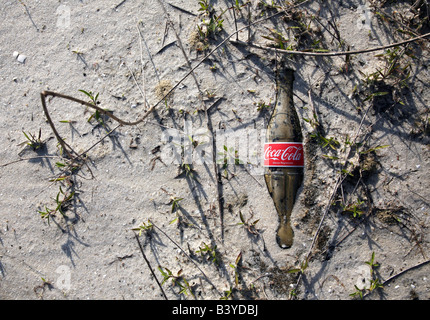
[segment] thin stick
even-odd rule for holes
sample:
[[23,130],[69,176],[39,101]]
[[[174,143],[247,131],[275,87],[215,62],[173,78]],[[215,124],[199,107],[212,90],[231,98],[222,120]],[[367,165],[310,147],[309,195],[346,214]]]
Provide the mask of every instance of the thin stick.
[[287,50],[269,47],[247,42],[240,41],[230,40],[231,43],[246,46],[252,47],[264,50],[275,51],[280,53],[289,54],[309,56],[336,56],[356,54],[366,53],[371,52],[378,51],[406,44],[420,40],[430,36],[430,33],[426,33],[426,34],[419,36],[403,41],[382,46],[379,46],[371,48],[358,50],[346,51],[324,52],[315,52],[301,51]]
[[[142,38],[145,45],[148,54],[149,60],[150,60],[152,65],[154,69],[154,71],[159,82],[160,80],[160,78],[156,67],[153,61],[151,53],[144,38],[139,26],[140,24],[144,24],[142,23],[144,22],[140,21],[137,26],[139,33],[142,41]],[[165,99],[163,97],[163,100],[159,101],[159,103]]]
[[143,250],[143,248],[141,244],[137,234],[135,234],[135,237],[141,252],[143,257],[151,272],[151,273],[155,279],[166,301],[168,299],[162,287],[151,266],[149,261],[146,256]]
[[[139,90],[144,100],[144,104],[146,107],[146,103],[145,94],[142,90],[133,72],[128,65],[126,65],[133,78],[133,79]],[[143,71],[143,66],[142,68],[142,73]]]

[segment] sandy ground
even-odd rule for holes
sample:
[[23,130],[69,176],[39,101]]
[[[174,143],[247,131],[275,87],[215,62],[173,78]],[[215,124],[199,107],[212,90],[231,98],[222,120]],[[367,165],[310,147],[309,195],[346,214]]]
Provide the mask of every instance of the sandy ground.
[[[430,299],[429,231],[429,62],[428,39],[394,49],[336,57],[289,55],[288,65],[295,69],[294,100],[302,124],[306,153],[305,181],[292,215],[296,241],[291,249],[282,250],[275,241],[278,218],[264,182],[259,148],[275,97],[275,72],[282,54],[225,41],[190,74],[190,70],[229,35],[239,28],[255,23],[238,34],[238,39],[264,46],[276,45],[273,40],[282,33],[285,47],[295,49],[360,50],[402,41],[429,32],[428,24],[418,25],[426,16],[425,5],[415,14],[410,10],[412,1],[321,1],[308,1],[283,15],[265,19],[281,9],[272,7],[270,1],[252,1],[233,12],[234,1],[211,1],[213,22],[222,14],[218,27],[205,16],[197,0],[4,1],[0,9],[0,111],[0,299],[165,299],[149,267],[161,283],[168,299],[299,299],[344,300],[360,298],[373,299]],[[48,109],[61,136],[78,153],[86,152],[87,160],[72,173],[42,110],[40,92],[49,90],[89,101],[83,90],[97,94],[100,107],[109,109],[122,120],[134,121],[160,101],[159,95],[176,85],[175,91],[140,124],[116,128],[118,122],[106,118],[103,125],[87,121],[94,111],[66,99],[47,97]],[[227,166],[212,163],[213,146],[207,132],[216,133],[216,159],[228,145]],[[22,142],[28,142],[23,132],[44,144],[36,150]],[[135,228],[153,222],[151,230],[143,230],[137,239]],[[52,211],[69,195],[70,199],[62,204],[63,213]],[[197,31],[211,33],[209,25],[215,28],[206,41]],[[230,161],[236,150],[243,164]],[[195,158],[174,157],[182,152]],[[230,133],[239,137],[236,146]],[[52,212],[45,219],[40,212]],[[218,195],[224,205],[220,212]]]

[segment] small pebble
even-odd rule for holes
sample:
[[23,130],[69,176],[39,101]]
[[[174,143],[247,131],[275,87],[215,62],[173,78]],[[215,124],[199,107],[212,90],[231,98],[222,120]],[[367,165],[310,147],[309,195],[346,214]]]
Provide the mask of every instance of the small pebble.
[[25,62],[27,58],[25,55],[23,55],[19,54],[17,58],[17,60],[21,63],[25,63]]
[[17,58],[19,55],[20,54],[16,51],[13,52],[13,56],[16,60]]

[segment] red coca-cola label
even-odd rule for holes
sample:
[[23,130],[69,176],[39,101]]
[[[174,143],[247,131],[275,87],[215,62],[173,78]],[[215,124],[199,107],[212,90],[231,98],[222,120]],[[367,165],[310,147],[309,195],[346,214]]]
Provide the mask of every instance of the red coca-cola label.
[[268,167],[304,167],[304,163],[303,144],[298,142],[270,142],[264,144],[264,161],[263,166]]

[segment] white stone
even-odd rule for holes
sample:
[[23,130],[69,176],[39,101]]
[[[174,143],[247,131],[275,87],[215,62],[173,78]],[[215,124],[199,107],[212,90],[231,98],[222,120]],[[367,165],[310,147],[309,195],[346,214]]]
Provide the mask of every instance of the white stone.
[[17,58],[17,60],[21,63],[25,63],[25,62],[27,58],[25,55],[19,54]]
[[13,57],[16,59],[18,57],[19,53],[20,52],[14,51],[13,53]]

